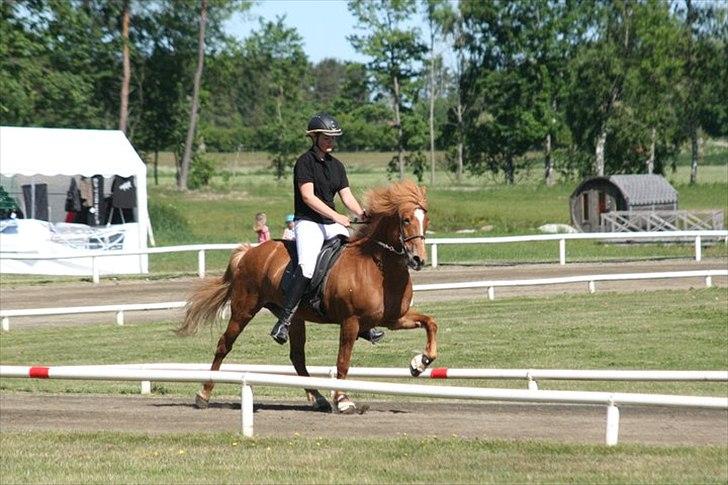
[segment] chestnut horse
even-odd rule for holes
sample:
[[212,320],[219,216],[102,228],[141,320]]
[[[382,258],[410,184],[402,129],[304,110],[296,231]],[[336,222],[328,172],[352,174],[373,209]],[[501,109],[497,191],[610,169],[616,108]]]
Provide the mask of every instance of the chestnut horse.
[[[290,329],[290,359],[298,375],[307,376],[304,349],[306,338],[304,321],[340,324],[339,350],[337,360],[337,378],[345,379],[349,369],[353,346],[360,332],[379,326],[395,330],[425,327],[427,338],[424,353],[416,356],[409,362],[412,375],[420,375],[437,356],[436,323],[434,319],[411,308],[413,290],[408,268],[420,270],[426,261],[425,234],[429,223],[425,190],[409,180],[368,191],[366,198],[368,222],[358,228],[331,269],[325,283],[323,301],[327,318],[322,318],[303,301],[294,317]],[[283,300],[281,284],[285,270],[290,261],[289,254],[281,241],[268,241],[256,247],[243,245],[233,251],[225,274],[221,277],[206,279],[187,301],[185,319],[177,334],[186,335],[196,332],[202,323],[214,320],[226,303],[230,301],[230,319],[226,330],[218,342],[211,370],[218,370],[239,334],[260,309],[266,307],[275,314],[280,311]],[[356,412],[355,404],[342,392],[336,391],[333,402],[340,413]],[[317,390],[307,389],[307,395],[315,409],[331,411],[329,403]],[[214,385],[208,381],[196,395],[196,406],[206,408]]]

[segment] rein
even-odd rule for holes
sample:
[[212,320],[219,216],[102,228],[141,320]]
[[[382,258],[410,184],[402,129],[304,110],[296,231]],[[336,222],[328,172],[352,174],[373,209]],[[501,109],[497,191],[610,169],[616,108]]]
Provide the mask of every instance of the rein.
[[[400,225],[399,240],[402,248],[398,250],[389,244],[378,240],[374,240],[375,243],[387,250],[398,256],[407,256],[408,254],[405,244],[406,243],[412,240],[420,238],[424,241],[426,239],[424,235],[416,235],[405,238],[403,236],[403,232],[401,222]],[[355,221],[351,221],[352,224],[368,224],[368,221],[361,221],[357,220]]]

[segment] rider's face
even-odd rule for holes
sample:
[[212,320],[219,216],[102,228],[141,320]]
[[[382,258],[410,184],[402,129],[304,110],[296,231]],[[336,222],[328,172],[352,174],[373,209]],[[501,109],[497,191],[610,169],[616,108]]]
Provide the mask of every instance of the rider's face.
[[318,145],[319,149],[325,153],[329,153],[333,150],[335,143],[335,138],[321,133],[318,137]]

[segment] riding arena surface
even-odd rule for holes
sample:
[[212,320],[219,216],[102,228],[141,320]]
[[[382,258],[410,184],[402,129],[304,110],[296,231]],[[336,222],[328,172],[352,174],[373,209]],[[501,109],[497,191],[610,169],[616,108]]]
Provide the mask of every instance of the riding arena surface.
[[[524,404],[464,401],[460,400],[384,399],[379,396],[371,400],[358,400],[369,410],[361,416],[314,412],[305,402],[255,400],[255,431],[257,436],[364,437],[428,436],[525,440],[541,439],[558,442],[599,444],[604,442],[607,407],[598,405]],[[124,431],[156,434],[178,432],[229,432],[240,428],[240,399],[215,399],[206,410],[195,409],[193,398],[117,395],[52,395],[1,392],[0,397],[0,431]],[[100,304],[156,302],[184,300],[194,278],[181,278],[169,280],[102,281],[100,285],[84,283],[31,286],[1,286],[4,309],[49,307],[48,292],[53,291],[53,306],[75,306]],[[728,411],[647,406],[620,406],[620,443],[695,445],[711,444],[725,446],[728,442]],[[630,263],[575,263],[564,266],[547,264],[487,267],[448,266],[413,273],[414,284],[504,279],[540,278],[571,275],[723,269],[727,266],[725,258],[697,262],[691,261],[657,261]],[[701,277],[684,279],[598,283],[597,291],[631,292],[658,289],[684,289],[705,287]],[[515,296],[540,296],[569,292],[586,292],[586,284],[499,288],[495,298]],[[52,317],[13,319],[25,326],[54,326],[114,320],[112,315],[70,315]],[[415,292],[415,303],[486,297],[484,289]],[[126,320],[131,323],[152,322],[180,318],[180,311],[129,312]],[[713,285],[728,286],[726,278],[714,278]]]

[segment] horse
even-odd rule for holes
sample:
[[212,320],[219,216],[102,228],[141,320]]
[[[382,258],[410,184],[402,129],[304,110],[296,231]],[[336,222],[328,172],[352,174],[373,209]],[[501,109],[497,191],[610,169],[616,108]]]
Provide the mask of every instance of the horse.
[[[412,376],[420,375],[437,356],[437,325],[434,318],[411,308],[413,292],[409,269],[419,271],[426,262],[425,235],[429,222],[425,189],[406,179],[405,181],[369,190],[365,196],[367,221],[356,229],[330,270],[324,283],[323,300],[325,317],[314,311],[306,301],[302,301],[289,327],[290,345],[290,359],[298,375],[309,376],[305,362],[306,322],[340,324],[340,332],[337,362],[337,379],[345,379],[349,369],[353,346],[358,334],[377,326],[394,330],[424,328],[426,332],[425,350],[411,359],[409,365]],[[282,285],[283,276],[291,258],[282,241],[271,240],[254,247],[246,243],[232,251],[224,276],[205,279],[187,300],[184,321],[177,330],[178,335],[193,335],[203,323],[209,323],[217,317],[226,303],[230,302],[229,322],[217,345],[210,370],[218,370],[237,338],[249,322],[263,307],[275,314],[280,312],[283,300]],[[350,414],[357,411],[355,403],[343,392],[335,391],[332,398],[339,413]],[[306,389],[308,399],[315,410],[332,412],[332,406],[316,389]],[[214,384],[207,381],[197,393],[195,403],[198,408],[207,408]]]

